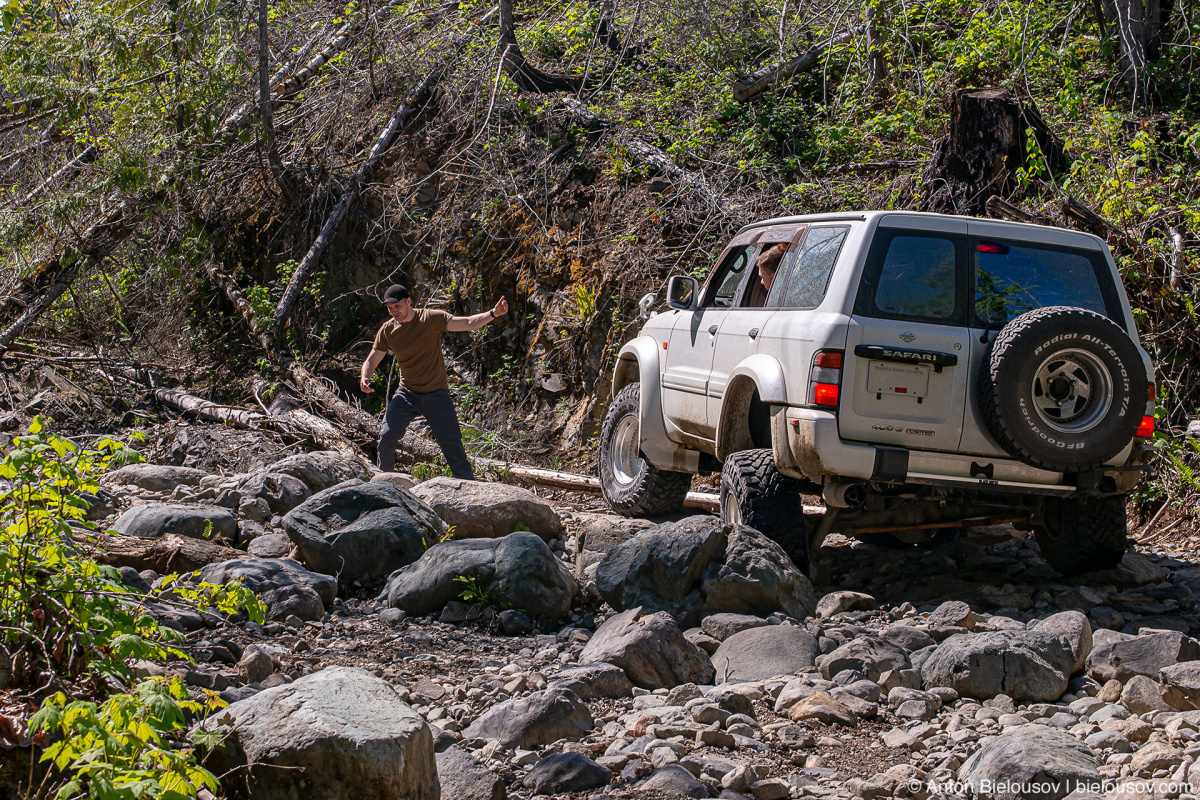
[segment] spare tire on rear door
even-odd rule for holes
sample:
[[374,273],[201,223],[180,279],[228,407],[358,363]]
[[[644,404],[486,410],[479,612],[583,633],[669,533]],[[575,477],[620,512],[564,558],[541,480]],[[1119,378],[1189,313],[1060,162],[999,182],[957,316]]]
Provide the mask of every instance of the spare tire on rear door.
[[978,394],[981,416],[999,445],[1015,457],[1035,467],[1062,472],[1075,472],[1099,466],[1118,454],[1133,438],[1146,410],[1148,380],[1139,349],[1126,331],[1107,317],[1081,308],[1058,306],[1035,309],[1012,320],[1001,330],[981,364]]

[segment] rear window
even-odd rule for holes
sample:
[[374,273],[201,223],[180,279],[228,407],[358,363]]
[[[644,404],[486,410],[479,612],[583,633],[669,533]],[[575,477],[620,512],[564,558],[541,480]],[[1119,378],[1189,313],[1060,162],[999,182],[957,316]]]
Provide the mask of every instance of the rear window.
[[856,313],[864,316],[944,324],[961,324],[964,317],[958,281],[960,254],[965,244],[964,237],[947,233],[882,229],[876,232],[856,301]]
[[825,294],[828,280],[848,231],[848,227],[816,227],[808,231],[798,252],[794,251],[790,256],[791,263],[786,272],[782,270],[772,285],[766,303],[767,307],[804,308],[814,308],[819,305]]
[[1044,245],[1018,244],[992,240],[976,240],[973,247],[974,305],[975,324],[1009,320],[1033,309],[1057,305],[1080,307],[1108,316],[1125,327],[1106,261],[1100,252],[1058,248]]

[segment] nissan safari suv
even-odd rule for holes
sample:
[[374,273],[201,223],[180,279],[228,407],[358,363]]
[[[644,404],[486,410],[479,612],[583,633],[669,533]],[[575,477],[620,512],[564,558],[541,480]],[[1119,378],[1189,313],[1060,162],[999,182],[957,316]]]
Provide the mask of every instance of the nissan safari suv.
[[[1151,360],[1139,343],[1130,307],[1108,248],[1095,236],[1049,227],[924,213],[866,212],[771,219],[745,227],[729,242],[702,284],[681,275],[668,281],[668,310],[651,316],[638,337],[621,347],[613,378],[611,403],[601,430],[599,471],[605,501],[618,513],[636,517],[680,510],[694,475],[719,471],[722,519],[751,525],[780,543],[802,570],[826,533],[886,535],[912,544],[964,526],[1007,523],[1034,532],[1047,561],[1064,574],[1113,567],[1126,550],[1125,497],[1142,477],[1153,432],[1154,383]],[[787,247],[764,299],[755,258],[779,243]],[[803,494],[823,497],[825,513],[804,515]]]

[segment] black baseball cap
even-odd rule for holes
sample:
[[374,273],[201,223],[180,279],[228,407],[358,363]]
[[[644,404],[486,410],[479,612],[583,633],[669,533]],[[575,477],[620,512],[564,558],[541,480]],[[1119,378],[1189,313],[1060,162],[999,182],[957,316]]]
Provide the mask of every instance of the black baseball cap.
[[411,297],[409,290],[405,287],[397,284],[393,284],[384,292],[383,302],[386,304],[398,302]]

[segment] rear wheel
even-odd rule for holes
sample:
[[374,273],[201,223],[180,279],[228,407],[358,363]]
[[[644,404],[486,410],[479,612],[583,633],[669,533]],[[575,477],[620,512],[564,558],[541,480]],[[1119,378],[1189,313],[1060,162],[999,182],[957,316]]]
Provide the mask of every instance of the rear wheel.
[[1125,496],[1083,498],[1047,498],[1043,507],[1042,524],[1035,526],[1035,535],[1043,555],[1050,565],[1064,574],[1073,574],[1115,567],[1119,564],[1127,548],[1126,542],[1127,528]]
[[610,406],[601,429],[599,470],[602,493],[610,508],[625,516],[649,516],[680,511],[691,484],[691,474],[658,470],[642,457],[640,451],[640,383],[630,383],[619,392]]
[[722,520],[731,524],[740,524],[754,528],[779,544],[799,569],[806,573],[809,565],[807,532],[799,490],[795,481],[779,472],[775,465],[773,451],[769,449],[755,449],[734,453],[725,460],[720,485],[720,503]]

